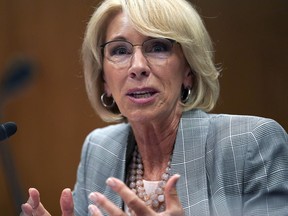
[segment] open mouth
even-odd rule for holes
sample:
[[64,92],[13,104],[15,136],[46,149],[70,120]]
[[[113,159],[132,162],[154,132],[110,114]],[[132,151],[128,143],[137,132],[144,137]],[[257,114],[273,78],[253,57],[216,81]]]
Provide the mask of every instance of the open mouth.
[[135,92],[127,94],[131,97],[136,98],[138,99],[139,98],[148,98],[154,95],[156,92],[152,92],[148,91],[150,92],[146,91],[142,91],[144,92]]

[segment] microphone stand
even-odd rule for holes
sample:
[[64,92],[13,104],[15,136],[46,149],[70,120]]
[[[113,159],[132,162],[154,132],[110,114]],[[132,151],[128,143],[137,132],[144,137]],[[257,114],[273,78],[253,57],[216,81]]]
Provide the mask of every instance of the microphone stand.
[[6,181],[6,183],[8,186],[8,191],[10,192],[13,204],[13,207],[15,215],[19,214],[21,211],[21,206],[24,202],[23,190],[22,189],[20,185],[18,177],[10,149],[10,146],[7,140],[0,142],[0,156]]
[[[27,61],[27,59],[20,58],[13,61],[4,74],[4,75],[0,81],[0,118],[5,103],[7,98],[14,96],[18,92],[24,88],[31,80],[33,72],[33,66],[30,61]],[[10,148],[10,144],[8,143],[8,139],[5,141],[0,142],[0,156],[7,185],[8,185],[8,190],[11,195],[12,200],[13,204],[14,214],[18,216],[21,211],[21,205],[25,202],[23,197],[23,191],[17,174],[17,170],[14,163]]]

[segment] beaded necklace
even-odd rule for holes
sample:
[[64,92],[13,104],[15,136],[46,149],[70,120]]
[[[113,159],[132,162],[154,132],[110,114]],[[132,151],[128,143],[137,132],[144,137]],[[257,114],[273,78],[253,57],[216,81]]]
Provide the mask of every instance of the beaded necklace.
[[145,190],[143,181],[144,169],[141,156],[138,151],[137,146],[136,146],[134,151],[133,153],[132,162],[129,167],[129,173],[128,184],[131,190],[136,193],[138,197],[144,201],[146,205],[147,206],[151,207],[154,211],[159,212],[161,212],[165,210],[165,203],[164,190],[167,182],[171,175],[170,171],[171,169],[171,158],[167,165],[167,167],[165,171],[162,175],[157,187],[153,193],[147,194]]

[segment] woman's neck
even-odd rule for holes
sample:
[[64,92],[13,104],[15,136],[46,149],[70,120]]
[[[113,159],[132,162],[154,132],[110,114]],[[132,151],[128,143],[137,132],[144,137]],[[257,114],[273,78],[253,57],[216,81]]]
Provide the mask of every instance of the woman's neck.
[[152,181],[153,180],[160,180],[162,175],[165,171],[170,160],[172,155],[178,127],[180,116],[171,121],[167,121],[163,123],[159,124],[154,124],[150,122],[144,125],[142,124],[131,124],[140,155],[141,155],[144,168],[144,179]]

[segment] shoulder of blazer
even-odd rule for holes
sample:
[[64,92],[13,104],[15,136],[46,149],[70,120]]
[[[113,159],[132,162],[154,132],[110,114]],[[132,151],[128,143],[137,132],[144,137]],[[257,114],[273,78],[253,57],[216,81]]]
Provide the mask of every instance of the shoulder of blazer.
[[118,140],[128,135],[130,130],[130,125],[126,123],[119,123],[121,124],[110,125],[102,128],[98,128],[89,133],[87,137],[86,136],[86,140],[88,139],[89,142],[99,142],[97,143],[107,140]]
[[209,114],[209,130],[207,140],[210,146],[210,148],[214,148],[217,143],[221,143],[222,145],[226,143],[230,145],[232,144],[228,141],[236,141],[243,144],[249,141],[246,140],[254,139],[265,141],[263,138],[267,136],[281,138],[287,143],[288,141],[287,134],[283,127],[273,119],[265,118],[256,116],[240,115],[216,114]]
[[100,155],[104,157],[104,155],[110,154],[116,157],[120,157],[124,160],[121,155],[125,155],[127,139],[130,132],[130,124],[121,123],[121,124],[112,125],[102,128],[98,128],[89,133],[86,138],[82,148],[81,160],[87,162],[87,159],[95,157],[97,153],[97,157]]
[[232,128],[233,132],[236,132],[240,133],[243,132],[254,132],[257,130],[261,129],[265,130],[271,128],[276,128],[285,133],[286,133],[282,126],[279,123],[272,119],[257,116],[241,115],[219,114],[208,114],[210,119],[210,126],[215,129],[222,130],[228,129],[231,130]]

